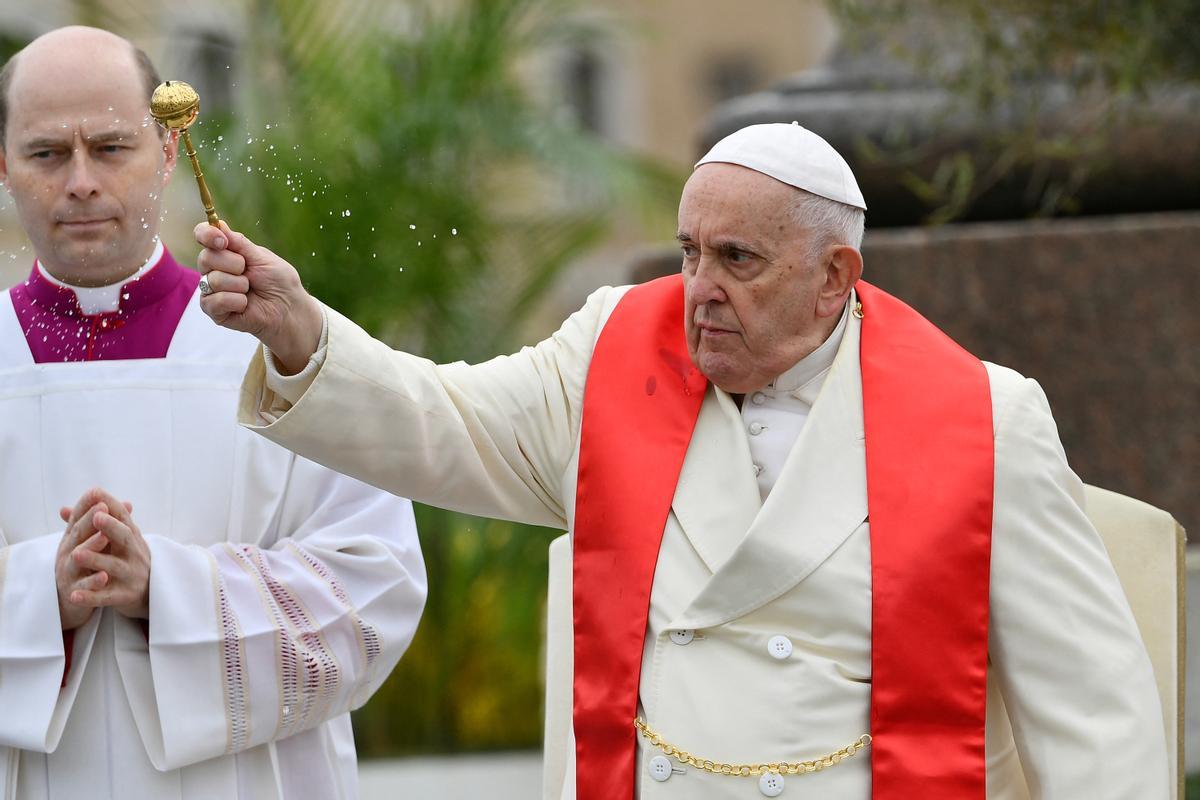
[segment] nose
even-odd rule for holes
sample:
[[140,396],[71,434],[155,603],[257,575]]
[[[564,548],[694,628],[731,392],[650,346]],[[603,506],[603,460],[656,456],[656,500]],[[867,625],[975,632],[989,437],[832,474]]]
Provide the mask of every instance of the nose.
[[77,147],[73,150],[69,167],[69,175],[66,190],[69,195],[78,199],[87,199],[100,193],[100,187],[87,152],[82,148]]
[[697,307],[713,302],[722,303],[727,301],[727,296],[721,284],[721,273],[719,265],[715,263],[716,259],[703,254],[698,261],[695,271],[687,279],[687,288],[688,298],[693,305]]

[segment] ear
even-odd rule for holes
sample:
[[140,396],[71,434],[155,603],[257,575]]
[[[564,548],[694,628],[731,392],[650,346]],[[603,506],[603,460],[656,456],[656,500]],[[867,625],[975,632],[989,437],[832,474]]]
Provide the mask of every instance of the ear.
[[173,130],[168,132],[163,144],[164,159],[163,174],[163,185],[165,186],[169,181],[177,164],[178,159],[179,133],[178,131]]
[[825,268],[825,280],[818,295],[817,306],[817,315],[823,317],[829,317],[841,314],[851,290],[861,277],[863,268],[863,261],[860,251],[847,245],[840,245],[833,248]]

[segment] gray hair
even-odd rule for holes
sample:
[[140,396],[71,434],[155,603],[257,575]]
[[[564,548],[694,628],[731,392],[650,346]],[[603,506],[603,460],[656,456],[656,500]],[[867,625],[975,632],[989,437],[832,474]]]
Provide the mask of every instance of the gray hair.
[[861,209],[816,195],[801,189],[796,189],[796,196],[788,211],[796,225],[811,235],[809,255],[814,260],[820,257],[826,248],[833,245],[847,245],[856,249],[861,249],[865,226],[865,213]]

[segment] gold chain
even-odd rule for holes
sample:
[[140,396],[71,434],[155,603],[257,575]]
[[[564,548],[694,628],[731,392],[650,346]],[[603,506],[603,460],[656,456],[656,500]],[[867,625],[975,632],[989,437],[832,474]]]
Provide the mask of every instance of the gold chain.
[[869,734],[864,734],[855,742],[833,753],[811,760],[790,763],[780,762],[749,764],[730,764],[699,758],[668,743],[641,718],[636,718],[633,723],[643,736],[666,755],[683,763],[714,774],[744,777],[772,773],[790,775],[812,773],[831,767],[852,756],[869,745],[873,739]]

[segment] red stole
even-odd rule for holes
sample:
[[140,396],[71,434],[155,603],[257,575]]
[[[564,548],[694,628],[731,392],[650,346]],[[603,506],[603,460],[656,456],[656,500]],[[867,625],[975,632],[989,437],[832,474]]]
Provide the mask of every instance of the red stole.
[[[873,592],[872,795],[879,800],[985,798],[984,736],[991,520],[993,491],[993,434],[989,384],[984,366],[902,302],[861,281],[856,288],[864,308],[861,351]],[[631,800],[635,783],[636,715],[642,654],[655,564],[676,484],[708,383],[687,356],[681,278],[673,275],[632,289],[619,302],[597,340],[585,391],[574,532],[574,719],[578,800]],[[789,754],[798,760],[814,754]]]

